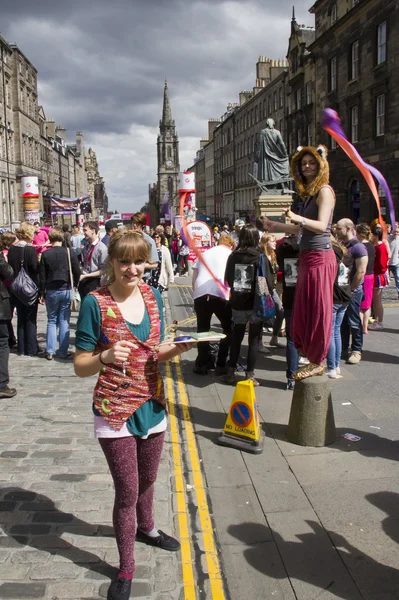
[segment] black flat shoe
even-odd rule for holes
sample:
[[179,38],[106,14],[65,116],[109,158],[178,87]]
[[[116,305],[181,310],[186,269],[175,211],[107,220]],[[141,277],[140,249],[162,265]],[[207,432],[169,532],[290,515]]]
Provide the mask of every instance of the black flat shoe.
[[108,590],[107,600],[129,600],[130,596],[131,588],[132,581],[124,578],[120,578],[113,582],[111,584]]
[[136,541],[139,541],[151,546],[158,547],[165,550],[172,551],[177,551],[180,549],[180,545],[179,541],[172,537],[166,534],[160,530],[158,530],[159,536],[155,537],[151,537],[139,530],[137,530],[136,535]]

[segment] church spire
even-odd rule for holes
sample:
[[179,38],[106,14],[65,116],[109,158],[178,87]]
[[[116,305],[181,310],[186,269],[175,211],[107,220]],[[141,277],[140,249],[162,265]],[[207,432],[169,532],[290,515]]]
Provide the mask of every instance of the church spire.
[[169,97],[169,94],[167,81],[165,78],[164,97],[163,107],[162,120],[162,125],[164,126],[173,125],[171,109]]

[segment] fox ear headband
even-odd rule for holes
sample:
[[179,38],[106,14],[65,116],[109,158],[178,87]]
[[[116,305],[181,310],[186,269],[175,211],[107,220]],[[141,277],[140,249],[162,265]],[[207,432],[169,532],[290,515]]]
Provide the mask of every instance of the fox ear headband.
[[349,141],[346,137],[342,127],[340,119],[337,112],[330,108],[323,110],[322,124],[323,128],[329,135],[335,139],[338,144],[360,171],[364,177],[371,191],[376,202],[379,216],[379,221],[385,232],[386,230],[385,222],[382,217],[379,195],[375,181],[376,180],[383,191],[386,197],[388,203],[392,229],[396,230],[396,222],[394,206],[390,190],[385,178],[379,170],[364,161],[354,146]]
[[[328,155],[327,148],[323,145],[318,145],[316,149],[317,153],[320,155],[323,160],[327,160],[327,153]],[[302,146],[298,146],[296,150],[296,152],[299,152],[305,148]]]

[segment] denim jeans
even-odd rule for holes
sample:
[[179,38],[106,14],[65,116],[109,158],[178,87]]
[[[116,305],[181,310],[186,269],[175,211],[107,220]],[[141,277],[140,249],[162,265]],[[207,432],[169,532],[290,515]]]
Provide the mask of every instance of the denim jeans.
[[389,270],[392,275],[393,275],[395,282],[396,289],[399,295],[399,264],[396,265],[393,265],[389,266]]
[[339,367],[342,349],[341,326],[343,320],[347,309],[348,304],[343,304],[333,303],[333,312],[332,331],[331,340],[327,356],[327,366],[329,370],[334,370]]
[[292,309],[284,309],[284,315],[286,322],[285,331],[286,329],[286,355],[287,367],[286,376],[288,381],[294,381],[293,376],[298,370],[299,354],[298,350],[295,347],[294,342],[291,336],[290,332],[291,328]]
[[57,326],[59,329],[59,350],[60,356],[65,358],[68,353],[70,330],[70,326],[71,302],[72,294],[71,290],[48,290],[46,293],[46,305],[48,321],[47,326],[46,352],[49,354],[55,354],[57,341]]
[[341,326],[342,346],[343,351],[346,352],[349,350],[350,340],[350,335],[352,332],[352,343],[351,352],[361,352],[363,347],[363,326],[360,314],[360,306],[363,295],[363,289],[351,293],[351,300],[344,315],[344,318]]
[[273,336],[277,337],[281,328],[284,318],[284,312],[281,301],[275,288],[272,292],[272,297],[275,305],[276,315],[274,320],[273,329]]

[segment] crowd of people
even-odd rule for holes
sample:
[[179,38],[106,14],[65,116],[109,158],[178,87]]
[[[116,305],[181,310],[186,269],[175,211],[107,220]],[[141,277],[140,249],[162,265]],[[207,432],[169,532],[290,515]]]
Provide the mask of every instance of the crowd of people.
[[[107,221],[102,239],[97,221],[88,221],[78,227],[21,223],[14,232],[4,232],[0,239],[0,398],[11,398],[18,392],[9,386],[8,361],[10,349],[15,348],[18,356],[42,356],[48,360],[70,360],[70,320],[73,301],[80,300],[74,359],[75,374],[80,377],[98,376],[92,402],[94,429],[114,481],[115,495],[113,522],[120,560],[119,573],[108,589],[108,600],[129,599],[135,566],[134,551],[135,540],[172,552],[180,549],[179,541],[157,528],[153,518],[154,489],[167,425],[167,407],[159,364],[189,350],[194,344],[166,339],[162,295],[178,276],[191,276],[198,333],[210,331],[213,314],[219,320],[224,336],[217,349],[207,341],[198,343],[194,372],[205,376],[213,368],[224,384],[235,385],[237,369],[257,387],[256,366],[260,354],[271,355],[285,336],[287,390],[292,390],[297,380],[326,373],[331,378],[339,377],[342,357],[352,366],[361,360],[364,334],[383,329],[382,291],[393,275],[399,298],[399,224],[388,234],[379,222],[355,224],[346,217],[333,224],[335,196],[330,184],[326,149],[309,147],[300,149],[292,160],[292,172],[301,201],[294,210],[287,208],[285,224],[262,216],[254,224],[238,219],[232,231],[227,224],[214,227],[212,245],[195,261],[185,234],[161,225],[147,232],[145,214],[133,214],[129,228],[119,228],[117,221]],[[47,316],[46,348],[40,348],[37,339],[38,304],[45,305]],[[256,302],[260,295],[268,300],[269,314],[260,314]],[[246,331],[248,335],[246,360],[239,358]],[[14,311],[16,315],[16,332],[11,324]]]
[[[231,238],[231,249],[220,253],[215,267],[215,249],[205,251],[201,261],[194,262],[193,291],[198,333],[209,329],[212,313],[220,319],[224,335],[223,352],[217,355],[216,370],[225,384],[236,384],[236,371],[244,370],[247,378],[260,385],[253,374],[259,353],[270,355],[274,347],[282,345],[278,339],[286,336],[287,390],[293,389],[296,380],[326,373],[332,380],[341,376],[340,362],[343,358],[349,365],[359,364],[362,356],[363,338],[370,331],[383,330],[383,314],[382,291],[389,283],[389,275],[393,276],[399,298],[398,272],[399,268],[399,225],[384,232],[383,225],[377,220],[370,224],[362,223],[356,225],[346,217],[333,224],[335,194],[329,183],[329,172],[326,148],[304,147],[294,155],[290,168],[301,200],[296,211],[287,209],[285,224],[263,217],[253,225],[237,220],[234,232],[229,232],[228,227],[216,229],[215,242],[226,247],[226,236]],[[269,294],[275,308],[273,320],[267,322],[254,313],[261,256],[266,269],[265,275]],[[194,368],[195,373],[203,375],[216,366],[208,343],[202,341],[198,346],[198,354]],[[248,331],[248,345],[246,361],[240,365],[240,348],[246,331]],[[214,283],[219,279],[228,285],[229,293]],[[262,339],[267,332],[272,334],[267,348]],[[278,241],[273,233],[284,233]],[[210,270],[206,269],[202,261],[209,262]]]

